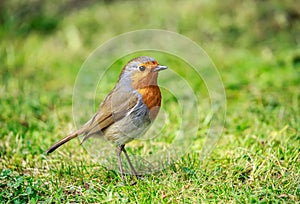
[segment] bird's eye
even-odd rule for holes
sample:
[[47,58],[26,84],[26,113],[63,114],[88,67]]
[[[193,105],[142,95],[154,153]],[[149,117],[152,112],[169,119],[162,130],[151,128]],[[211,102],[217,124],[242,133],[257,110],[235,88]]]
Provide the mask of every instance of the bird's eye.
[[141,71],[145,71],[146,67],[144,66],[139,66],[139,70]]

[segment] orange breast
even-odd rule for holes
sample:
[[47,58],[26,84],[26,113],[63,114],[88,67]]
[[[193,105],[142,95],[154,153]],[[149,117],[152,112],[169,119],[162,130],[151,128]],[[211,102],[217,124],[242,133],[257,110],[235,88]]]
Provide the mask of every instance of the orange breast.
[[138,89],[138,91],[142,96],[143,101],[148,108],[150,112],[150,119],[153,120],[154,120],[157,115],[158,114],[161,103],[161,94],[160,90],[158,86],[151,85],[143,88]]

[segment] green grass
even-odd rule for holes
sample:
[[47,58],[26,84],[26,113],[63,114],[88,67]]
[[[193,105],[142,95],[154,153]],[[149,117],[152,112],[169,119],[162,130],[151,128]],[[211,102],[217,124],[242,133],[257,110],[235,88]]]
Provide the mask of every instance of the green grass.
[[[267,7],[264,2],[247,1],[241,4],[234,1],[222,4],[212,1],[195,1],[191,3],[168,1],[161,3],[157,1],[114,1],[110,3],[100,3],[76,9],[70,7],[59,13],[60,4],[56,7],[49,3],[42,8],[40,13],[28,12],[24,17],[16,1],[5,1],[8,9],[1,13],[0,38],[0,156],[0,203],[75,202],[96,202],[167,203],[184,202],[189,203],[206,202],[235,203],[300,203],[300,120],[300,43],[298,35],[300,31],[299,14],[296,3],[269,2]],[[218,68],[226,89],[227,103],[226,123],[223,134],[211,155],[204,161],[199,160],[200,149],[195,148],[193,153],[183,155],[171,166],[160,172],[146,176],[133,186],[122,184],[120,176],[115,172],[100,165],[74,140],[49,156],[44,155],[45,150],[56,141],[74,129],[72,114],[72,91],[78,71],[86,58],[100,44],[121,33],[143,28],[156,28],[167,29],[187,36],[202,46],[207,52]],[[118,77],[119,71],[117,67],[113,72],[107,74],[110,80],[97,88],[97,101],[100,102],[113,86]],[[179,70],[184,64],[169,56],[164,59],[168,66]],[[202,118],[198,137],[205,137],[206,127],[202,124],[207,112],[199,116]],[[142,151],[136,142],[130,146],[130,151]],[[170,132],[177,125],[170,121],[165,132]],[[191,77],[192,86],[196,90],[200,83]],[[166,100],[176,104],[170,95],[166,95]],[[166,106],[166,110],[172,112],[172,106]],[[131,176],[127,176],[128,182],[135,179]],[[121,69],[121,61],[114,64]]]

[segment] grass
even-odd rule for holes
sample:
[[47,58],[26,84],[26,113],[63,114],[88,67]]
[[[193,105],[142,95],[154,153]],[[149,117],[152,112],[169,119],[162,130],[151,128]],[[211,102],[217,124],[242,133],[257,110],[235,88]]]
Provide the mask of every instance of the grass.
[[[299,126],[300,108],[300,51],[298,34],[300,26],[297,6],[287,2],[283,3],[275,1],[266,7],[263,2],[246,1],[242,3],[229,1],[227,5],[212,1],[187,3],[170,1],[158,2],[114,1],[110,3],[97,3],[80,8],[66,7],[61,3],[56,7],[49,3],[40,8],[45,12],[37,13],[28,11],[24,18],[15,1],[5,1],[8,9],[1,13],[0,76],[0,151],[1,156],[0,171],[0,203],[98,202],[165,203],[184,202],[188,203],[207,202],[234,203],[300,203],[300,141]],[[134,186],[123,185],[117,172],[107,169],[99,164],[74,140],[50,156],[43,154],[47,148],[74,128],[72,114],[72,92],[77,74],[86,57],[99,45],[112,37],[127,31],[145,28],[156,28],[167,29],[187,36],[202,46],[207,52],[218,68],[226,90],[227,104],[226,122],[223,134],[211,155],[204,161],[199,160],[200,148],[182,156],[168,168],[158,173],[147,175]],[[99,103],[117,79],[119,71],[117,67],[108,76],[110,80],[97,89]],[[168,66],[180,69],[184,65],[174,58],[167,56]],[[190,78],[194,91],[201,85],[198,80]],[[198,137],[205,135],[206,127],[201,122]],[[177,125],[171,120],[165,131],[170,132]],[[130,147],[130,151],[141,151],[134,142]],[[170,103],[174,102],[171,96],[166,95]],[[116,62],[115,66],[121,68],[122,62]],[[172,112],[171,106],[166,106],[166,111]],[[203,122],[206,112],[200,114]],[[128,182],[135,179],[127,176]]]

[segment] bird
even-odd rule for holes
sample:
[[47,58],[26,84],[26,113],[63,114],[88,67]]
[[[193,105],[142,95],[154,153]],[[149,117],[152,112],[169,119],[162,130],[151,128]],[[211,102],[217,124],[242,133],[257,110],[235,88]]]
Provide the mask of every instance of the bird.
[[102,137],[112,143],[116,146],[116,154],[118,161],[118,165],[122,180],[124,182],[124,173],[121,155],[123,152],[133,174],[138,178],[138,174],[133,165],[125,149],[125,145],[133,140],[142,136],[149,128],[157,116],[160,109],[162,97],[160,89],[157,82],[159,72],[168,68],[167,66],[160,65],[154,58],[147,56],[140,56],[129,61],[123,68],[119,76],[119,78],[115,86],[102,102],[96,112],[91,119],[82,126],[59,141],[49,148],[46,152],[48,154],[53,152],[59,147],[69,141],[79,136],[83,136],[81,144],[90,137]]

